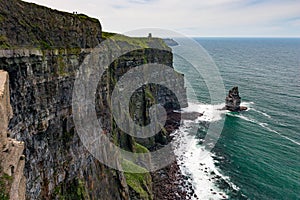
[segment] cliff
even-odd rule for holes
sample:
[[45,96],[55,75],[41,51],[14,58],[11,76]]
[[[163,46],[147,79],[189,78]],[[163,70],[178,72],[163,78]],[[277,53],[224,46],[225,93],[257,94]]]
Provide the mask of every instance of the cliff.
[[[93,47],[97,46],[104,39],[99,21],[83,15],[75,15],[16,0],[0,0],[0,7],[0,69],[7,71],[9,75],[10,97],[13,114],[11,121],[1,122],[4,134],[1,138],[1,143],[6,144],[7,140],[4,132],[8,124],[10,138],[21,141],[24,146],[25,161],[24,174],[26,181],[26,199],[153,199],[158,186],[152,181],[159,182],[159,178],[155,174],[133,174],[120,172],[109,168],[97,161],[84,147],[77,133],[74,123],[71,103],[76,72]],[[99,117],[103,122],[108,135],[114,143],[126,150],[135,152],[146,151],[160,147],[169,141],[167,131],[161,131],[157,136],[147,139],[136,139],[124,133],[116,127],[108,105],[112,89],[121,76],[134,67],[147,63],[159,63],[172,67],[172,54],[168,48],[161,39],[153,38],[131,38],[119,35],[111,42],[109,47],[112,52],[124,46],[131,46],[140,47],[140,49],[122,56],[112,63],[99,84],[96,110]],[[173,93],[166,88],[155,85],[148,85],[141,88],[136,92],[131,104],[132,112],[136,114],[136,123],[145,124],[149,123],[149,107],[155,102],[164,104],[169,110],[178,109],[178,102]],[[178,91],[185,94],[185,90],[183,86],[183,76]],[[4,108],[3,112],[9,113]],[[9,95],[5,95],[6,100]]]
[[95,47],[101,39],[101,26],[98,20],[82,14],[73,14],[50,9],[49,8],[31,3],[23,2],[19,0],[0,0],[0,47],[8,49],[22,47],[29,48],[36,47],[44,49],[64,47],[62,48],[75,48],[73,47],[90,48]]
[[24,143],[20,142],[8,137],[9,136],[7,132],[8,126],[9,121],[12,116],[12,109],[10,103],[9,81],[8,74],[0,69],[0,116],[1,120],[0,127],[0,199],[6,199],[8,198],[16,200],[21,199],[25,199],[25,179],[23,171],[25,163],[23,152],[24,148]]

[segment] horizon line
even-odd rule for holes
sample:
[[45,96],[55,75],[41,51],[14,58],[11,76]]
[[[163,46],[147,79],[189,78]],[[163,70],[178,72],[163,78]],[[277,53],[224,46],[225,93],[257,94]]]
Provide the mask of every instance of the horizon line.
[[202,36],[200,35],[188,35],[188,37],[192,37],[205,38],[289,38],[293,39],[294,38],[299,38],[300,40],[300,36],[286,35],[288,36],[282,36],[274,35],[276,36],[268,35],[222,35],[224,36],[220,35],[219,36],[217,35],[211,35],[213,36],[207,35]]

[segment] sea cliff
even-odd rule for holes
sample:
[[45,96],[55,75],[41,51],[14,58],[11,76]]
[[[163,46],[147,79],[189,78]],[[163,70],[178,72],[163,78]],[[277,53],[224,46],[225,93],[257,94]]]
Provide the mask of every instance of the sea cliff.
[[[1,124],[2,130],[1,143],[6,144],[6,129],[10,139],[18,140],[24,151],[19,156],[23,155],[24,168],[20,176],[27,188],[18,199],[150,199],[167,194],[170,191],[162,191],[158,188],[162,180],[160,176],[161,172],[138,174],[125,173],[111,169],[101,163],[88,152],[83,145],[78,135],[73,121],[72,104],[73,87],[77,71],[90,51],[106,39],[107,34],[103,33],[100,21],[81,14],[77,15],[54,10],[41,6],[16,0],[0,0],[0,69],[7,71],[9,76],[9,86],[6,80],[6,92],[5,98],[10,100],[13,116],[9,110],[0,108],[9,117]],[[128,151],[136,152],[153,150],[161,147],[170,141],[169,132],[164,128],[154,137],[146,139],[133,138],[120,130],[116,125],[112,117],[109,102],[114,85],[128,70],[145,63],[157,63],[166,65],[172,68],[172,52],[160,38],[131,38],[124,36],[118,36],[111,40],[109,48],[113,51],[126,45],[140,47],[138,50],[125,54],[112,63],[99,83],[98,90],[96,111],[108,135],[115,144]],[[165,105],[169,112],[179,108],[178,101],[173,92],[158,85],[146,85],[139,89],[133,97],[131,105],[132,112],[136,114],[136,123],[144,125],[149,123],[149,107],[155,102]],[[169,167],[162,169],[164,173],[176,175],[178,171],[174,162],[174,167]],[[183,78],[179,73],[180,78],[178,89],[180,93],[185,94]],[[177,190],[180,186],[169,183],[169,190]],[[176,122],[170,121],[169,125],[178,124],[179,117]],[[15,176],[6,173],[7,178]],[[10,107],[6,101],[4,108]],[[11,200],[15,198],[10,195]]]

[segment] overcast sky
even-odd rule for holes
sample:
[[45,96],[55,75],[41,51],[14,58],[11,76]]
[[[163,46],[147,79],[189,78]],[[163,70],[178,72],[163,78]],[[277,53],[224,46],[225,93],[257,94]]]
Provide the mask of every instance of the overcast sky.
[[104,30],[121,33],[141,28],[160,28],[173,30],[188,36],[222,36],[261,37],[300,37],[300,0],[25,0],[60,10],[72,12],[76,11],[99,19]]

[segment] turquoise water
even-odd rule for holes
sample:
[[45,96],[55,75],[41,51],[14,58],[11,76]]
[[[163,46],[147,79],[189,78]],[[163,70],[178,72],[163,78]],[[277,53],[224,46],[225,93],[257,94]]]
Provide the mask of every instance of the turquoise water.
[[[231,182],[240,189],[235,190],[222,186],[231,199],[300,199],[300,101],[300,39],[281,39],[211,38],[196,38],[195,40],[203,46],[214,60],[219,69],[227,91],[234,86],[238,86],[243,102],[247,102],[250,108],[247,112],[239,113],[228,113],[224,115],[225,123],[221,136],[213,151],[216,155],[215,160],[219,161],[218,166],[223,174],[229,177]],[[207,89],[200,80],[195,80],[195,84],[203,85],[197,93],[199,100],[205,103],[209,103]],[[175,61],[174,65],[180,68],[183,72],[185,68]]]

